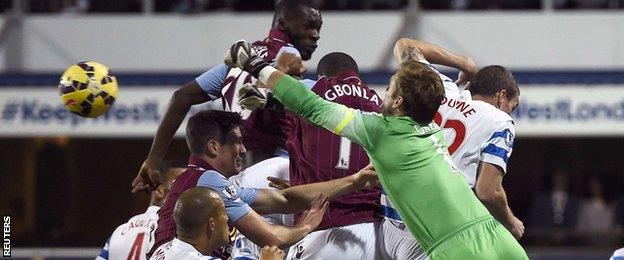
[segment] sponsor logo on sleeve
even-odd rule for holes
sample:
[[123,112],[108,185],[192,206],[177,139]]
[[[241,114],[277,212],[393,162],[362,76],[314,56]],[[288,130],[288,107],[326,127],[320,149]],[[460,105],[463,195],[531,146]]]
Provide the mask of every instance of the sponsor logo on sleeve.
[[225,188],[226,189],[221,190],[221,193],[226,197],[230,199],[235,200],[238,198],[236,187],[233,185],[231,185]]

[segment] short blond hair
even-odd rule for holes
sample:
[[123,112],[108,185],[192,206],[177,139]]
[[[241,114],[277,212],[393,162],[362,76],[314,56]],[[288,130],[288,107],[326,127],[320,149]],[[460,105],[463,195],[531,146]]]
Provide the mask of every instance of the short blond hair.
[[421,124],[427,124],[431,122],[444,97],[444,89],[443,84],[438,74],[426,65],[420,62],[411,60],[413,61],[407,61],[401,64],[399,69],[394,76],[394,81],[397,90],[394,95],[403,97],[403,105],[401,109],[405,115],[409,116],[417,122]]

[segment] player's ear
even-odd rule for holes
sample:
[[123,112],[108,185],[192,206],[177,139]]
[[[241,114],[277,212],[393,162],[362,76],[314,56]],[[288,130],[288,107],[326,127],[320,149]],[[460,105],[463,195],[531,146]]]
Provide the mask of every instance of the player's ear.
[[496,101],[499,109],[501,107],[501,103],[502,104],[506,101],[507,97],[507,91],[504,89],[496,93]]
[[284,18],[282,17],[278,17],[277,20],[277,28],[282,31],[286,31],[286,22]]
[[506,90],[504,89],[499,92],[498,93],[498,98],[501,99],[507,99],[507,94],[508,94]]
[[212,158],[214,158],[219,154],[220,148],[220,143],[215,140],[209,140],[206,145],[205,150],[206,155],[207,155]]
[[404,100],[402,96],[399,95],[392,105],[393,108],[396,109],[401,109],[401,108],[403,105]]
[[504,89],[499,92],[501,97],[502,98],[507,98],[507,91],[508,90]]
[[204,227],[205,233],[209,236],[207,237],[211,238],[215,230],[215,225],[214,218],[210,217],[205,223]]

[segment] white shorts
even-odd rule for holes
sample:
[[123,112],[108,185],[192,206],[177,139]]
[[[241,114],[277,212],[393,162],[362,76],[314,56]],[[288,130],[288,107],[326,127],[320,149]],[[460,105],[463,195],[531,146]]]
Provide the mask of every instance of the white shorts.
[[[269,187],[267,177],[274,177],[282,179],[289,180],[289,158],[275,157],[260,162],[247,168],[241,173],[230,178],[231,182],[241,187],[248,188],[255,188],[274,189]],[[234,242],[234,246],[232,250],[232,259],[259,259],[260,247],[256,245],[239,232],[238,232]],[[269,214],[262,217],[267,221],[272,224],[287,226],[291,226],[293,222],[293,214]]]
[[359,260],[369,260],[379,259],[378,249],[376,243],[376,231],[379,225],[378,223],[361,223],[342,227],[337,227],[329,229],[312,232],[302,240],[291,247],[286,258],[289,260],[294,259],[298,260],[302,259],[319,260],[327,259],[336,260],[356,259]]
[[378,236],[381,254],[383,259],[406,260],[424,260],[428,259],[427,255],[410,232],[404,225],[400,228],[390,220],[385,218],[380,225]]

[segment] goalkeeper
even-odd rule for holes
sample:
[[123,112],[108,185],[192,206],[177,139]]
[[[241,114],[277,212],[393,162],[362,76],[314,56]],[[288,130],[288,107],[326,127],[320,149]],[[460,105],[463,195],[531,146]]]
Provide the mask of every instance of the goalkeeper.
[[443,86],[438,75],[426,66],[416,61],[404,62],[393,76],[386,92],[381,114],[365,113],[322,99],[296,80],[278,71],[252,52],[248,43],[241,40],[233,45],[226,57],[226,64],[242,68],[256,77],[273,92],[275,96],[289,109],[308,120],[350,140],[362,146],[369,155],[384,188],[407,226],[431,259],[528,259],[526,253],[513,237],[488,211],[478,200],[452,162],[439,127],[432,120],[444,96]]

